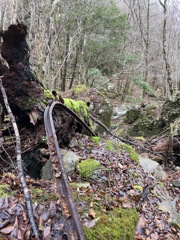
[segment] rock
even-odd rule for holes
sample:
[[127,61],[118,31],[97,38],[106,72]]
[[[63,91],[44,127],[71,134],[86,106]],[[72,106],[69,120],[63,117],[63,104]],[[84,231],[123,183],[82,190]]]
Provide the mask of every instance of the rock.
[[128,111],[127,110],[125,122],[129,124],[134,124],[130,126],[129,125],[129,129],[128,134],[131,136],[139,136],[150,137],[156,135],[157,135],[169,127],[170,123],[174,123],[176,120],[180,118],[180,111],[179,98],[177,98],[173,101],[167,100],[162,106],[161,102],[160,104],[149,104],[143,107],[135,108],[132,109]]
[[100,166],[100,162],[96,160],[89,158],[88,158],[77,165],[77,169],[82,179],[83,178],[89,178],[94,174],[96,170],[98,170]]
[[43,167],[41,171],[41,178],[45,180],[52,180],[54,181],[55,179],[52,167],[52,164],[50,160],[49,159]]
[[[105,99],[101,99],[99,104],[100,105],[98,110],[97,108],[96,114],[99,116],[100,121],[108,128],[110,128],[111,124],[111,119],[113,111],[112,105],[104,98]],[[103,133],[104,131],[104,127],[103,129],[100,125],[96,126],[96,128],[95,132],[99,134]]]
[[[79,161],[79,157],[73,152],[69,150],[61,149],[60,150],[60,151],[66,172],[69,175],[73,173],[74,172]],[[43,168],[42,167],[41,174],[41,178],[45,180],[54,180],[54,176],[52,168],[52,165],[50,160],[48,160]]]
[[166,181],[168,176],[166,172],[164,171],[163,170],[161,166],[157,166],[154,174],[154,177],[162,181]]
[[112,119],[116,119],[125,115],[128,110],[127,106],[124,104],[122,106],[118,107],[119,106],[114,106],[113,110],[113,114]]
[[180,179],[177,179],[172,181],[173,186],[177,187],[175,188],[180,188]]
[[71,174],[75,171],[76,167],[79,162],[79,158],[75,153],[70,150],[61,149],[62,159],[64,163],[65,171],[66,169],[67,174]]
[[126,116],[125,121],[126,123],[130,124],[136,121],[140,116],[140,111],[137,109],[134,108],[126,112]]
[[160,164],[150,159],[142,157],[143,156],[139,156],[139,162],[141,166],[144,170],[146,172],[151,174],[155,172],[155,171],[159,165]]

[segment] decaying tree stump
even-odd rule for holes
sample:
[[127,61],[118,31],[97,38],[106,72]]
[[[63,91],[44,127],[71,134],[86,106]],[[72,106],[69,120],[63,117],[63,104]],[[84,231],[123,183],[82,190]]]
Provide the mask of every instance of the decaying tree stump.
[[[29,59],[30,53],[29,48],[26,41],[27,31],[27,27],[23,24],[18,22],[15,26],[15,24],[9,26],[8,30],[0,32],[0,37],[2,37],[3,41],[1,45],[0,52],[2,57],[7,61],[9,68],[8,68],[0,62],[0,75],[3,76],[2,81],[6,91],[11,108],[14,114],[19,120],[23,120],[24,124],[28,124],[29,121],[28,114],[33,111],[37,112],[38,118],[42,120],[42,116],[43,110],[41,105],[40,107],[40,103],[44,96],[44,91],[42,85],[33,73],[30,67]],[[0,94],[0,102],[2,102],[2,97]]]

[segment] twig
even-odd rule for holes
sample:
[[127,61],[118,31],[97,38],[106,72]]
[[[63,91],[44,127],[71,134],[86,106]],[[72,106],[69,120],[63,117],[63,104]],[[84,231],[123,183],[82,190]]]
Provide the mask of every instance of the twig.
[[89,115],[89,116],[94,122],[98,124],[102,127],[103,127],[105,131],[111,135],[112,137],[117,139],[125,143],[126,143],[142,148],[142,149],[151,153],[155,153],[154,152],[146,148],[139,144],[132,141],[130,141],[126,139],[119,137],[111,132],[102,122],[94,117],[90,114]]
[[137,146],[139,146],[139,144],[133,142],[122,138],[117,136],[118,135],[113,134],[102,122],[94,117],[90,114],[89,115],[89,116],[94,122],[98,124],[102,127],[103,127],[106,132],[110,134],[113,138],[116,138],[123,142],[124,142]]
[[26,200],[26,204],[29,218],[32,228],[34,234],[37,240],[39,240],[41,239],[36,225],[35,220],[33,213],[33,209],[31,199],[27,186],[24,175],[22,163],[21,152],[21,142],[18,128],[16,123],[15,118],[13,114],[9,105],[6,92],[2,84],[2,77],[0,77],[0,86],[4,102],[6,109],[10,117],[13,127],[15,133],[16,141],[16,155],[18,172],[24,194]]

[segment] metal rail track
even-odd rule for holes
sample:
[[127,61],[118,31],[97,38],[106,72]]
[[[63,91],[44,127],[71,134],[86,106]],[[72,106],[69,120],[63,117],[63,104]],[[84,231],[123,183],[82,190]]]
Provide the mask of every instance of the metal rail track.
[[82,126],[90,135],[95,136],[95,135],[87,125],[71,110],[63,104],[59,102],[53,102],[52,104],[47,106],[44,113],[44,120],[46,133],[48,140],[49,150],[55,178],[56,180],[57,190],[59,197],[63,216],[65,233],[66,233],[68,240],[85,240],[84,234],[82,228],[77,210],[72,196],[67,175],[65,171],[64,165],[62,160],[60,151],[56,134],[53,118],[52,114],[54,109],[58,109],[64,111],[72,116],[75,120],[79,122]]

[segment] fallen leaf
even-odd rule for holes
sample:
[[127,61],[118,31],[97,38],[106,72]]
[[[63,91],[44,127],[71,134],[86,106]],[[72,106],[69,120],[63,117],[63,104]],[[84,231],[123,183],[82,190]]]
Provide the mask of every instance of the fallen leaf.
[[46,239],[50,237],[51,227],[50,226],[46,226],[44,230],[43,235],[44,239],[48,240]]
[[95,224],[99,221],[100,217],[97,218],[92,220],[93,221],[86,222],[82,225],[86,227],[88,228],[91,228],[95,226]]
[[95,203],[91,202],[89,206],[91,208],[93,208],[93,204]]
[[14,228],[14,226],[8,226],[8,227],[1,229],[0,232],[4,234],[8,234],[12,232]]
[[137,227],[136,227],[140,235],[141,234],[142,236],[143,232],[143,228],[145,227],[146,221],[146,217],[145,219],[144,215],[141,215],[138,222]]
[[96,213],[94,212],[93,208],[90,208],[89,211],[88,215],[92,218],[95,218]]

